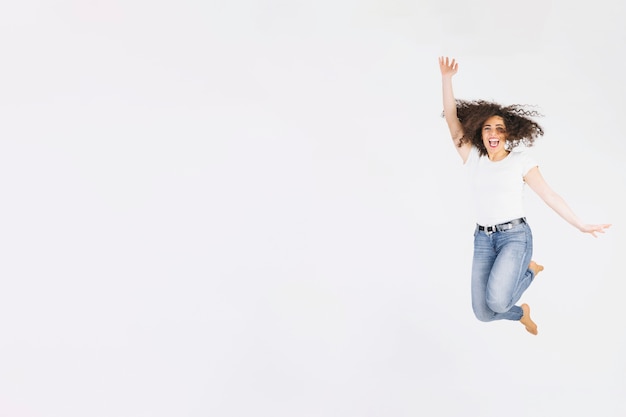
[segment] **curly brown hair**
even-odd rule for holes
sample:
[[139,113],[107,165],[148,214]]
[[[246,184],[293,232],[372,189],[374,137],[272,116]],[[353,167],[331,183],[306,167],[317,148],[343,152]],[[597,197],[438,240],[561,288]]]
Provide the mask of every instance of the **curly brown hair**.
[[513,148],[521,144],[528,146],[532,146],[538,137],[543,136],[544,132],[542,127],[529,117],[540,117],[543,115],[535,110],[530,109],[525,105],[515,105],[503,106],[497,103],[483,100],[475,100],[471,101],[463,100],[456,100],[457,106],[457,116],[463,127],[464,135],[459,142],[459,146],[465,143],[469,142],[477,148],[481,156],[487,155],[487,151],[482,140],[482,131],[483,125],[488,118],[494,116],[499,116],[503,118],[507,133],[507,144],[509,148]]

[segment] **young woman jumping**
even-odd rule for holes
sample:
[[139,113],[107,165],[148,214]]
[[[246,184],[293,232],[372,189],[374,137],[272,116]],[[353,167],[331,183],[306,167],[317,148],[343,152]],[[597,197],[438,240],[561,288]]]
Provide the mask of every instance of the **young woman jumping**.
[[444,116],[456,149],[468,172],[477,225],[474,234],[474,250],[471,281],[472,307],[477,318],[485,322],[504,319],[520,321],[530,333],[537,335],[537,326],[530,317],[530,309],[527,304],[515,305],[543,267],[532,260],[532,235],[530,227],[526,221],[522,201],[523,188],[526,183],[550,207],[562,218],[580,231],[596,237],[596,233],[603,233],[611,224],[586,224],[578,218],[563,199],[548,186],[532,158],[524,151],[510,152],[518,145],[532,146],[537,138],[543,135],[543,128],[530,118],[540,116],[537,112],[520,105],[503,106],[499,104],[482,100],[468,101],[456,100],[453,93],[452,78],[458,71],[458,63],[446,57],[439,57],[439,64],[442,77]]

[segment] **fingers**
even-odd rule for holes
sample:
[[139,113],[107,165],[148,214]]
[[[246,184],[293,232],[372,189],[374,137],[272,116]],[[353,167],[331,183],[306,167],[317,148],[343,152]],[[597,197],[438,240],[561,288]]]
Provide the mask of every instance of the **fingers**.
[[609,228],[612,224],[602,224],[598,225],[587,225],[586,230],[583,230],[586,232],[597,238],[596,232],[597,233],[605,233],[605,229]]
[[455,60],[455,59],[450,60],[450,58],[446,57],[439,57],[439,61],[440,69],[442,72],[442,74],[451,75],[455,75],[458,70],[458,64]]
[[600,233],[605,233],[605,230],[603,229],[607,229],[612,225],[610,224],[602,224],[600,225],[595,225],[595,231],[599,232]]
[[449,67],[453,69],[456,69],[458,66],[458,64],[454,58],[453,57],[450,61],[450,58],[446,56],[446,57],[441,56],[440,58],[439,56],[439,64],[443,66]]

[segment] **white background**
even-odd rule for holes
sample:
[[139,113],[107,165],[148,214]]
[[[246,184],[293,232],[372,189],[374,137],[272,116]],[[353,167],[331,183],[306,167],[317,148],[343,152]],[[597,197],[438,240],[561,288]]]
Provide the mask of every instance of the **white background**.
[[[624,131],[624,4],[605,0],[580,5],[563,0],[449,2],[396,0],[270,1],[25,0],[0,6],[0,416],[21,417],[259,416],[296,417],[626,415],[626,332],[624,328],[624,193],[626,182]],[[539,105],[546,134],[532,150],[546,179],[587,222],[613,222],[611,231],[597,240],[570,227],[529,191],[526,213],[535,236],[535,259],[546,267],[524,296],[540,329],[538,337],[531,336],[516,322],[481,323],[472,316],[469,288],[473,224],[460,160],[453,149],[441,111],[439,55],[456,56],[461,68],[454,80],[457,97]]]

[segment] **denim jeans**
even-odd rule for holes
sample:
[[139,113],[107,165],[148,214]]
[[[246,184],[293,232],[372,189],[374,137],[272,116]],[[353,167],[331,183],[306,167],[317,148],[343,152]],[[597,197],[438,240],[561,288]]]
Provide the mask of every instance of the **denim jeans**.
[[472,306],[474,313],[480,321],[507,320],[520,320],[523,314],[521,307],[514,305],[534,279],[534,273],[528,268],[532,254],[532,235],[530,227],[524,222],[508,230],[489,233],[484,231],[479,231],[477,226],[474,235],[474,251],[471,282]]

